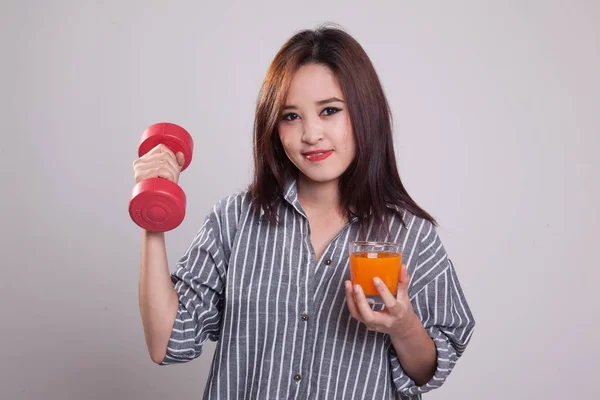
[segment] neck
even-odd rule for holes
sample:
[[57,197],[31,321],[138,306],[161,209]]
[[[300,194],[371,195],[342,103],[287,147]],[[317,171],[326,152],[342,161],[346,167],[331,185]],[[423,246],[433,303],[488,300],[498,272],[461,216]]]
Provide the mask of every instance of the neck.
[[335,212],[341,214],[340,209],[340,204],[338,182],[334,181],[322,183],[309,180],[304,175],[300,174],[298,181],[298,198],[300,203],[305,210],[310,213],[326,213]]

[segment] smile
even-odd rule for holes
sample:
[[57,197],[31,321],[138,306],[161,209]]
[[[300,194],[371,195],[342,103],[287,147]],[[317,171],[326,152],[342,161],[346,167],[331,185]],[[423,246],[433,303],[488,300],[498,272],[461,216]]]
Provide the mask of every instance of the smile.
[[325,150],[321,151],[314,151],[303,153],[303,154],[308,161],[315,162],[324,160],[330,156],[333,152],[333,150]]

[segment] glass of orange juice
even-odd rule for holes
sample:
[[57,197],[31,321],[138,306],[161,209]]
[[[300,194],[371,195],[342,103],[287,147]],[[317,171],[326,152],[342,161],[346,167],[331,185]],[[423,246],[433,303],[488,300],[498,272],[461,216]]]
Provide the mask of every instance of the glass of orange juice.
[[402,259],[402,246],[396,243],[386,242],[360,241],[356,241],[349,244],[351,281],[353,285],[357,284],[360,285],[366,297],[374,299],[380,299],[380,295],[373,283],[373,277],[379,277],[384,283],[390,292],[395,296],[398,282]]

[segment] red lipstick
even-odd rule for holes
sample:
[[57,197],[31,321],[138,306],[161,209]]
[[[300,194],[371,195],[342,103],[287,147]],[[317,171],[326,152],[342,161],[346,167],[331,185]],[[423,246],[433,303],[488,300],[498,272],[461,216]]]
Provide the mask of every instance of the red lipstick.
[[316,151],[304,152],[303,155],[305,156],[308,161],[312,161],[315,162],[324,160],[330,156],[333,152],[333,150],[314,150]]

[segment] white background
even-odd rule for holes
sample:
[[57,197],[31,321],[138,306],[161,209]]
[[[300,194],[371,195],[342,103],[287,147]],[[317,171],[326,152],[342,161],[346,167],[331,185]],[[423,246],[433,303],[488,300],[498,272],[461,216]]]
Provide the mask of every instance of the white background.
[[146,351],[137,300],[141,233],[126,211],[133,183],[133,165],[141,132],[152,123],[168,120],[185,126],[195,138],[194,159],[179,181],[188,198],[187,218],[179,228],[167,234],[169,260],[173,264],[184,252],[211,206],[219,199],[247,186],[251,172],[251,140],[254,106],[260,84],[275,52],[294,32],[330,21],[340,24],[359,40],[373,60],[393,108],[399,167],[409,193],[441,222],[440,234],[454,262],[478,325],[470,346],[445,385],[425,397],[431,399],[595,399],[600,397],[596,378],[600,371],[599,218],[600,188],[600,3],[596,1],[410,1],[15,1],[3,1],[0,7],[2,160],[0,311],[2,355],[0,397],[4,399],[200,399],[212,359],[213,343],[194,363],[160,368],[152,363]]

